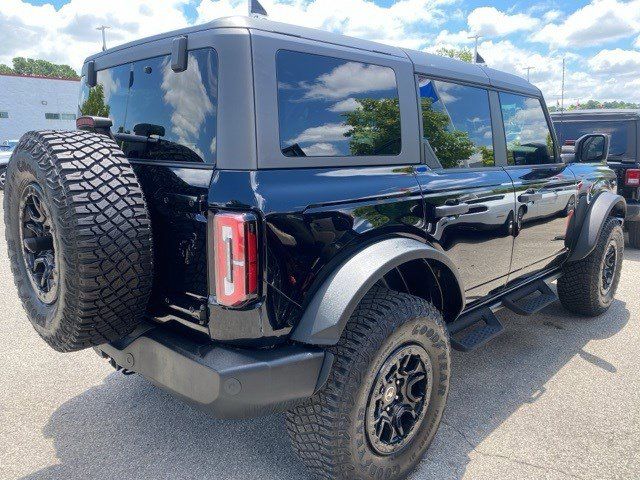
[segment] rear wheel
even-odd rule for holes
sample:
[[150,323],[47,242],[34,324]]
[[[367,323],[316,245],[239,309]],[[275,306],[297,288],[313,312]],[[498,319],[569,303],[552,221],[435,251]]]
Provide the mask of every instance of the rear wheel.
[[563,269],[563,274],[558,281],[558,292],[561,303],[568,310],[574,313],[587,316],[596,316],[605,312],[610,306],[613,301],[620,279],[624,250],[624,233],[619,220],[615,218],[608,218],[605,223],[595,248],[588,256],[579,261],[566,264]]
[[5,186],[6,176],[6,166],[0,166],[0,191],[4,190]]
[[450,373],[450,349],[448,337],[441,314],[429,303],[417,297],[376,287],[363,300],[352,316],[338,345],[332,349],[336,359],[325,389],[306,403],[287,412],[287,426],[293,445],[308,468],[319,478],[344,479],[404,478],[420,461],[437,431],[447,399]]
[[11,266],[18,292],[29,319],[42,338],[58,351],[73,351],[115,340],[131,332],[143,318],[151,290],[152,276],[151,227],[143,195],[131,166],[113,141],[107,137],[86,132],[30,132],[22,137],[14,152],[8,169],[4,203],[6,236]]
[[629,245],[633,248],[640,249],[640,222],[627,222],[627,227],[629,235]]

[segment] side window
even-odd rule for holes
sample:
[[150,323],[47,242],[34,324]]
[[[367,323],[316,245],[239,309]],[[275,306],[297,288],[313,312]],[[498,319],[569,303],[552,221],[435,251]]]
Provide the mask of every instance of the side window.
[[217,116],[217,55],[213,49],[200,49],[189,52],[187,71],[177,73],[172,70],[170,55],[135,62],[133,66],[133,80],[128,104],[126,121],[127,133],[134,134],[126,139],[123,146],[128,157],[149,160],[204,163],[215,163],[216,150]]
[[553,139],[542,105],[539,99],[520,95],[501,92],[500,97],[501,106],[505,129],[507,146],[507,159],[509,165],[527,165],[550,164],[556,162],[556,157]]
[[280,51],[277,55],[277,66],[280,144],[282,152],[287,157],[321,157],[398,155],[401,151],[401,126],[398,91],[394,69],[387,67],[323,56],[290,51]]
[[485,89],[418,77],[420,90],[424,140],[443,168],[472,168],[494,166],[495,162],[493,146],[493,135],[488,91]]
[[131,80],[131,66],[127,64],[97,72],[97,85],[89,90],[84,80],[79,103],[79,111],[81,115],[91,116],[106,117],[110,118],[113,122],[113,132],[124,132],[125,128],[125,116],[129,91]]

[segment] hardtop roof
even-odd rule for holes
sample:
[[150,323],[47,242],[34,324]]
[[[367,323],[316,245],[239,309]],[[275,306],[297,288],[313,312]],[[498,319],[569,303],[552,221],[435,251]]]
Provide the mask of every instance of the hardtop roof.
[[93,55],[87,58],[85,62],[111,54],[158,40],[205,30],[224,28],[238,28],[264,31],[363,50],[401,58],[406,58],[413,62],[417,72],[425,73],[441,77],[458,79],[462,81],[512,90],[536,96],[541,96],[540,90],[520,77],[486,67],[465,62],[429,53],[400,48],[379,43],[325,31],[278,22],[264,18],[258,18],[243,16],[233,16],[220,18],[204,24],[173,31],[141,39],[121,45]]
[[560,112],[553,112],[551,115],[553,119],[558,119],[562,118],[563,120],[572,121],[606,120],[619,120],[640,119],[640,109],[584,109],[580,110],[575,110]]

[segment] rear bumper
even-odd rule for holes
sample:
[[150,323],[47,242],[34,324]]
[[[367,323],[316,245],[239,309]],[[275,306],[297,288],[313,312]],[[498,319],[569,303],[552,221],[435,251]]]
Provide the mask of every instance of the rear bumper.
[[319,349],[291,345],[265,350],[236,349],[208,343],[200,343],[166,328],[147,325],[125,339],[96,347],[97,352],[112,359],[122,368],[141,374],[153,383],[218,418],[247,418],[282,411],[311,396],[325,383],[332,361],[332,356]]
[[627,203],[627,210],[626,214],[625,221],[630,222],[640,221],[640,203]]

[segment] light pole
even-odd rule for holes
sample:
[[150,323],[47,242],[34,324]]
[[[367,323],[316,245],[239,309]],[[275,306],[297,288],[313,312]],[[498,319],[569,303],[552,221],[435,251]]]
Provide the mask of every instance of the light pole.
[[481,37],[483,36],[475,34],[477,35],[475,35],[469,36],[468,39],[474,39],[475,41],[474,53],[473,62],[474,64],[477,63],[478,51],[478,42]]
[[105,32],[106,30],[111,28],[110,26],[101,25],[101,26],[96,28],[96,30],[100,30],[102,33],[102,40],[103,42],[102,51],[106,51],[107,50],[106,43],[106,37]]

